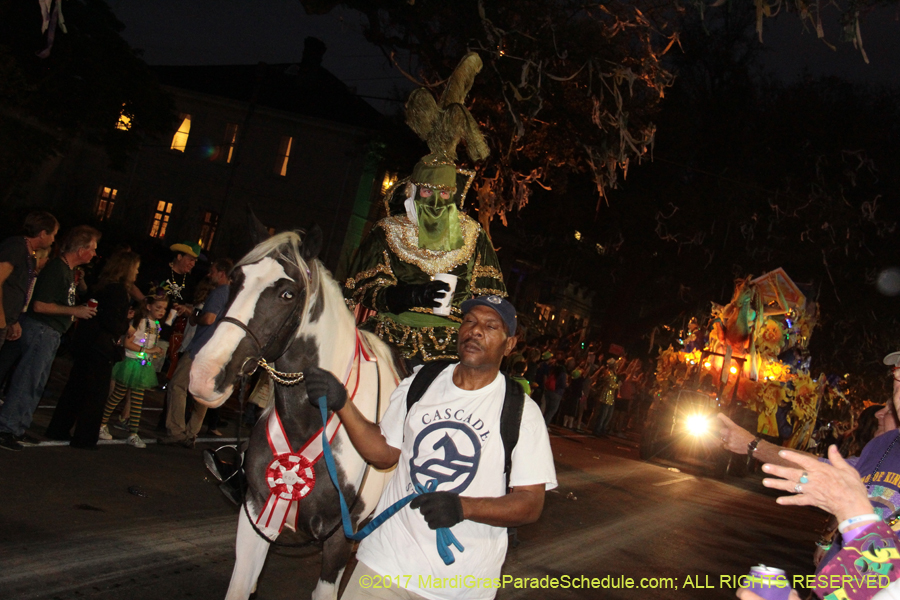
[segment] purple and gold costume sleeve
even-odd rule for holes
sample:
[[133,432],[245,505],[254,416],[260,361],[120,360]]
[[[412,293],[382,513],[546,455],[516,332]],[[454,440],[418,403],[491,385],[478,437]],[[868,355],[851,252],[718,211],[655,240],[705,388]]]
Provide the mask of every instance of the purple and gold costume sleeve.
[[900,554],[897,534],[886,524],[880,521],[869,526],[861,527],[853,539],[844,539],[844,546],[819,572],[816,578],[816,594],[824,600],[868,600],[900,577]]

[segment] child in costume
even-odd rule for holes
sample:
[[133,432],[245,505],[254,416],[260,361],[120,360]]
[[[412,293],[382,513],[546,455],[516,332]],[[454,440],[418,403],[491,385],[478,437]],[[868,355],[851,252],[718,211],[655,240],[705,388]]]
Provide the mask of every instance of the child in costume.
[[108,420],[126,394],[130,395],[130,412],[128,444],[137,448],[146,448],[145,444],[138,435],[143,399],[145,390],[154,388],[158,382],[152,362],[154,356],[160,355],[164,352],[157,344],[161,329],[159,321],[165,316],[168,300],[165,296],[152,296],[146,298],[141,314],[132,323],[125,340],[125,359],[114,366],[112,372],[115,387],[105,406],[99,438],[107,440],[113,439],[108,429]]

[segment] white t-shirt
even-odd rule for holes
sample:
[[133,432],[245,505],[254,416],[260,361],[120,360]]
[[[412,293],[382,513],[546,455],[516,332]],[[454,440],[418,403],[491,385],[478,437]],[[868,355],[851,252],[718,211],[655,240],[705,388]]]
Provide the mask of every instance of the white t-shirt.
[[[459,389],[452,381],[455,364],[441,372],[406,417],[406,398],[413,376],[403,380],[391,397],[391,402],[380,426],[388,444],[401,450],[400,461],[394,474],[378,503],[376,515],[413,491],[413,482],[424,484],[432,478],[438,479],[437,491],[452,491],[469,497],[499,497],[506,494],[504,475],[504,450],[500,432],[500,418],[507,382],[501,373],[486,387],[472,391]],[[450,528],[465,550],[461,552],[451,545],[456,562],[446,566],[437,551],[435,531],[430,529],[419,511],[407,505],[360,543],[357,558],[383,576],[399,576],[401,585],[427,598],[438,600],[461,598],[492,599],[497,591],[488,587],[452,587],[420,586],[420,580],[442,578],[499,578],[507,549],[507,529],[466,520]],[[518,442],[513,452],[510,479],[510,487],[543,484],[547,490],[557,487],[556,474],[547,430],[538,406],[526,397]]]

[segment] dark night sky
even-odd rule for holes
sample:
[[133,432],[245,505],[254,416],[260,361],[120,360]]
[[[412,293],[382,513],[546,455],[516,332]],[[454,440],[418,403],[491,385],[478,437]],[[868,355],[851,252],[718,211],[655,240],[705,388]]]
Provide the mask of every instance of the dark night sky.
[[[130,44],[144,50],[144,58],[151,64],[251,64],[261,61],[272,63],[300,61],[305,37],[312,35],[323,40],[328,47],[323,65],[363,96],[389,96],[397,85],[410,90],[407,80],[392,68],[382,53],[366,41],[361,32],[366,19],[358,12],[338,8],[324,16],[307,16],[298,0],[107,0],[126,27],[123,35]],[[786,81],[794,80],[805,67],[814,75],[837,75],[856,82],[900,85],[900,21],[897,8],[878,10],[864,19],[862,36],[871,64],[865,64],[860,53],[850,43],[838,43],[836,52],[817,39],[813,31],[805,31],[796,14],[786,14],[766,22],[764,35],[765,67]],[[825,24],[826,38],[835,43],[840,34],[835,11],[832,7]],[[380,110],[398,109],[400,104],[368,100]]]
[[[322,65],[360,94],[366,96],[390,97],[395,86],[411,89],[405,78],[393,69],[382,52],[364,39],[361,29],[367,20],[360,13],[339,8],[324,16],[308,16],[298,0],[108,0],[116,15],[126,26],[123,36],[132,46],[143,49],[145,60],[151,64],[169,65],[188,64],[254,64],[260,61],[271,63],[299,62],[302,56],[304,40],[307,36],[319,37],[328,46]],[[383,112],[400,108],[399,104],[367,99],[371,104]]]

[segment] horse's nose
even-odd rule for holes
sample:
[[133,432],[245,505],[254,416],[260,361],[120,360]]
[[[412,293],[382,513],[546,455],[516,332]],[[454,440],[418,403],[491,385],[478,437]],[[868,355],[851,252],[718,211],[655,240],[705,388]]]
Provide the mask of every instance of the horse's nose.
[[211,406],[219,406],[227,399],[231,392],[233,386],[229,385],[224,389],[219,391],[218,387],[224,378],[219,376],[221,369],[213,367],[207,363],[200,361],[193,364],[191,368],[190,375],[189,391],[199,402]]

